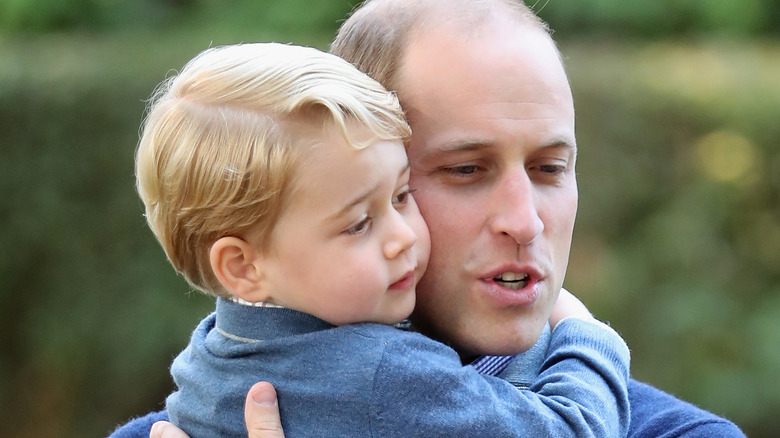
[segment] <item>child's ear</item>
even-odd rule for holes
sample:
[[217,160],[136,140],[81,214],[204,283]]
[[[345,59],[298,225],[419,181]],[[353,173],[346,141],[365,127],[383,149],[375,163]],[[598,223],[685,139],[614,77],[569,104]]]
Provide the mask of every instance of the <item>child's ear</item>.
[[265,295],[262,287],[263,274],[260,254],[246,241],[240,238],[231,236],[218,239],[212,246],[210,250],[210,261],[211,267],[218,281],[233,295],[247,301],[255,302],[265,300]]

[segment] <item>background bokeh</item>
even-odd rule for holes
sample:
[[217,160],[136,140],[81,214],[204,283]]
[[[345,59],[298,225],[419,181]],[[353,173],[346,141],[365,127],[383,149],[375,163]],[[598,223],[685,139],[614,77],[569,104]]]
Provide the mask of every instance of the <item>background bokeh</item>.
[[[578,123],[580,207],[566,286],[624,335],[633,351],[632,375],[736,421],[752,438],[775,437],[780,429],[780,153],[780,3],[772,0],[659,0],[651,2],[616,0],[541,0],[531,4],[553,27],[573,85]],[[357,0],[283,1],[229,0],[0,0],[0,339],[0,435],[13,438],[103,436],[128,418],[160,408],[172,385],[167,369],[174,355],[185,346],[192,328],[213,306],[212,300],[191,290],[174,273],[143,220],[141,205],[134,190],[133,155],[146,100],[157,83],[205,47],[227,43],[274,40],[326,48],[336,28]]]

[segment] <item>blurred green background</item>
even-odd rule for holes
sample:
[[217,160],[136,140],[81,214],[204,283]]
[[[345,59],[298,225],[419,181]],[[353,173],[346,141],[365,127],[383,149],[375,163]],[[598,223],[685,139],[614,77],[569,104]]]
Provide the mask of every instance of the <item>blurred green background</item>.
[[[566,286],[584,299],[598,317],[611,322],[626,338],[633,351],[632,375],[736,421],[751,437],[774,437],[780,429],[780,147],[780,4],[773,0],[591,0],[542,0],[531,5],[553,26],[572,81],[578,123],[580,208]],[[326,48],[336,28],[357,0],[164,0],[0,0],[0,263],[0,435],[13,438],[103,436],[128,418],[160,408],[172,385],[167,369],[174,355],[184,347],[196,322],[212,309],[213,300],[193,292],[174,273],[143,220],[141,205],[134,190],[133,155],[146,100],[157,83],[207,46],[229,43],[274,40]]]

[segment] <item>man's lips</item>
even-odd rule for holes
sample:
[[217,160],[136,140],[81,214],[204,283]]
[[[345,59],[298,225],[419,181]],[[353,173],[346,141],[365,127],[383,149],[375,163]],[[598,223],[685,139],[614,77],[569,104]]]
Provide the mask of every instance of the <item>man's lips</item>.
[[542,291],[539,284],[543,279],[541,272],[534,267],[530,266],[507,265],[491,271],[480,277],[480,279],[485,288],[484,291],[501,306],[529,305],[534,303],[539,297]]
[[393,290],[407,290],[413,287],[415,283],[415,278],[414,271],[410,269],[403,277],[397,281],[390,285],[388,289]]
[[527,273],[505,272],[500,274],[493,278],[493,281],[505,287],[513,290],[517,290],[521,289],[525,287],[529,284],[531,277]]
[[494,282],[504,287],[515,290],[521,289],[525,287],[539,282],[542,278],[540,271],[536,268],[531,266],[525,266],[507,265],[493,270],[482,276],[482,281]]

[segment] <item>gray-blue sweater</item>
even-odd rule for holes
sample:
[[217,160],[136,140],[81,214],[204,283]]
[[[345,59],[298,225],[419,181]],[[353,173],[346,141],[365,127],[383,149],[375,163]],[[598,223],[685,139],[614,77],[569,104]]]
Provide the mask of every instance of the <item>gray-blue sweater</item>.
[[520,390],[500,378],[479,375],[472,366],[463,366],[454,350],[422,335],[379,324],[354,324],[335,327],[315,317],[292,310],[246,306],[219,299],[216,312],[203,320],[194,332],[189,346],[174,360],[171,370],[178,388],[167,400],[168,416],[193,438],[224,436],[246,437],[242,408],[248,388],[261,379],[275,385],[286,437],[448,437],[462,436],[497,437],[518,436],[529,437],[570,436],[625,437],[629,421],[628,380],[629,354],[627,346],[615,332],[603,324],[571,318],[561,322],[552,333],[548,353],[538,378],[528,390]]

